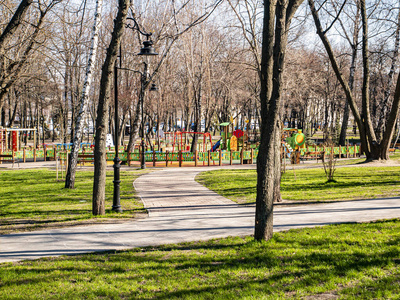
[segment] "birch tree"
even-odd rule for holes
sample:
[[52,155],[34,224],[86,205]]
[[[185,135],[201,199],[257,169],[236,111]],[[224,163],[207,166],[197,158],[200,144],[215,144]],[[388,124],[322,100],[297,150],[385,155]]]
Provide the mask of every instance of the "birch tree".
[[97,53],[99,35],[99,31],[101,24],[102,0],[97,0],[96,2],[94,18],[94,23],[92,31],[91,43],[86,71],[85,80],[83,86],[82,94],[79,103],[79,112],[76,121],[74,133],[73,138],[73,143],[71,151],[71,156],[69,162],[67,176],[66,174],[65,188],[74,188],[76,170],[77,162],[78,152],[80,148],[80,143],[82,138],[85,116],[89,100],[89,91],[90,91]]

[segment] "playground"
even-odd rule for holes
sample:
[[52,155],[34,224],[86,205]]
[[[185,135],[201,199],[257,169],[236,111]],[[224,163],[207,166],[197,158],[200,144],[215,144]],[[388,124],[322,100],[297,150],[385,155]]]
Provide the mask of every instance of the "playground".
[[[177,167],[212,166],[253,164],[257,161],[259,141],[252,140],[248,131],[235,128],[232,122],[220,123],[221,133],[217,136],[213,136],[208,132],[191,132],[181,131],[164,133],[162,138],[155,139],[147,142],[145,146],[145,153],[141,153],[139,145],[134,146],[134,152],[129,152],[126,145],[118,147],[119,155],[122,164],[135,167],[140,166],[141,156],[145,156],[146,165],[150,167]],[[54,160],[59,162],[61,167],[67,165],[72,144],[54,143],[48,143],[36,144],[36,130],[22,129],[0,129],[0,163],[19,163]],[[308,160],[323,161],[331,152],[336,159],[358,157],[363,153],[359,145],[335,146],[329,145],[308,145],[304,134],[298,129],[285,128],[282,132],[281,157],[283,164],[298,164]],[[78,158],[79,165],[89,166],[93,164],[93,151],[94,145],[89,143],[81,143]],[[110,145],[107,149],[107,162],[112,165],[116,148]],[[27,135],[33,136],[33,145],[27,146],[22,146],[22,137]]]

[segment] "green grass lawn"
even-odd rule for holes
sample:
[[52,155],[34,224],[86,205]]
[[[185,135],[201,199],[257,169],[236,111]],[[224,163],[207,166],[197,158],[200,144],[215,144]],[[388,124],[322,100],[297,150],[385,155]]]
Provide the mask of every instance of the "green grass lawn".
[[[361,199],[398,196],[400,193],[400,167],[346,167],[346,168],[336,168],[335,178],[336,182],[328,183],[323,169],[319,168],[309,169],[287,169],[286,173],[282,176],[281,187],[282,198],[286,200],[297,201],[320,201]],[[250,203],[255,202],[256,196],[256,170],[216,170],[202,173],[197,176],[198,181],[217,193],[235,201],[239,203]]]
[[224,299],[308,299],[303,297],[310,295],[321,296],[321,294],[348,299],[400,299],[400,219],[373,223],[335,225],[311,229],[291,230],[287,232],[275,233],[273,239],[267,242],[256,242],[250,237],[242,238],[238,237],[202,242],[188,243],[105,253],[43,259],[16,263],[0,264],[0,299]]
[[108,218],[132,218],[135,213],[144,212],[143,205],[136,195],[132,183],[143,172],[137,170],[121,171],[121,202],[124,212],[120,214],[111,213],[113,190],[113,171],[107,172],[106,195],[106,205],[107,211],[105,217],[96,217],[91,216],[92,205],[93,171],[77,171],[75,189],[64,189],[64,181],[56,181],[56,171],[40,169],[26,169],[24,170],[6,170],[0,172],[0,235],[18,230],[29,230],[52,226],[81,223],[104,222]]

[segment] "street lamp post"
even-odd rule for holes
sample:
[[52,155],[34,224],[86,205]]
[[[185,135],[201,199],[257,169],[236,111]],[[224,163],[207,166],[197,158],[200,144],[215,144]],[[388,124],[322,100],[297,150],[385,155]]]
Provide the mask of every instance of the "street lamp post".
[[[115,143],[114,141],[115,150],[114,166],[114,182],[113,180],[114,185],[113,202],[112,211],[122,213],[122,209],[120,203],[120,170],[121,166],[120,163],[121,161],[119,157],[119,126],[118,103],[118,74],[117,59],[114,66],[114,96],[115,104],[114,102],[115,108],[114,106],[115,114]],[[120,60],[120,68],[122,61],[121,51],[121,47],[119,56]]]
[[[118,69],[133,71],[141,74],[141,88],[139,101],[141,101],[142,135],[141,149],[142,153],[141,164],[141,168],[145,169],[145,155],[144,146],[145,148],[144,140],[145,136],[144,127],[144,96],[145,90],[149,83],[148,80],[148,64],[146,59],[144,62],[144,71],[142,74],[141,72],[122,68],[122,61],[121,46],[120,51],[119,59],[120,57],[119,68],[117,65],[117,60],[115,61],[114,70],[114,89],[115,111],[115,147],[114,170],[114,184],[113,203],[112,210],[115,212],[123,212],[120,203],[120,175],[121,161],[119,157],[119,126],[118,103]],[[134,30],[138,30],[139,33],[146,36],[147,40],[143,42],[143,46],[138,54],[146,58],[150,56],[158,55],[152,46],[153,42],[149,39],[152,34],[150,33],[146,33],[140,30],[138,24],[134,18],[129,17],[126,19],[134,21],[134,27],[127,23],[126,27]]]
[[145,147],[145,131],[144,110],[144,102],[145,86],[147,79],[147,71],[148,66],[146,62],[144,62],[144,71],[141,75],[141,89],[140,93],[141,99],[139,99],[141,102],[141,128],[142,126],[141,135],[141,155],[140,159],[141,163],[141,169],[145,169],[146,168]]
[[152,33],[144,33],[140,31],[140,32],[147,37],[147,41],[143,41],[143,47],[138,55],[145,57],[143,61],[144,66],[144,70],[141,76],[141,90],[140,94],[141,108],[142,130],[141,133],[141,169],[146,169],[145,144],[145,133],[144,110],[144,102],[145,90],[149,83],[148,78],[148,58],[152,56],[159,55],[155,51],[153,47],[153,42],[149,39]]

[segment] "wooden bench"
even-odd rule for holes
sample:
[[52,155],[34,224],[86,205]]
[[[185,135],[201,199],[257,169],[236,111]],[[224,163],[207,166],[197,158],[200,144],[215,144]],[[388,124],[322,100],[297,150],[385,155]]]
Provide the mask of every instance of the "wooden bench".
[[94,154],[78,154],[77,163],[78,164],[82,165],[83,164],[86,162],[89,162],[94,163]]
[[18,163],[18,168],[19,166],[19,159],[17,158],[12,154],[7,154],[9,155],[4,154],[0,154],[0,163],[5,162],[12,162],[12,167],[14,167],[14,164],[17,163]]
[[325,156],[325,152],[321,151],[311,151],[309,152],[305,152],[303,156],[301,156],[301,159],[304,160],[312,159],[316,159],[318,163],[319,158],[322,161],[324,161]]

